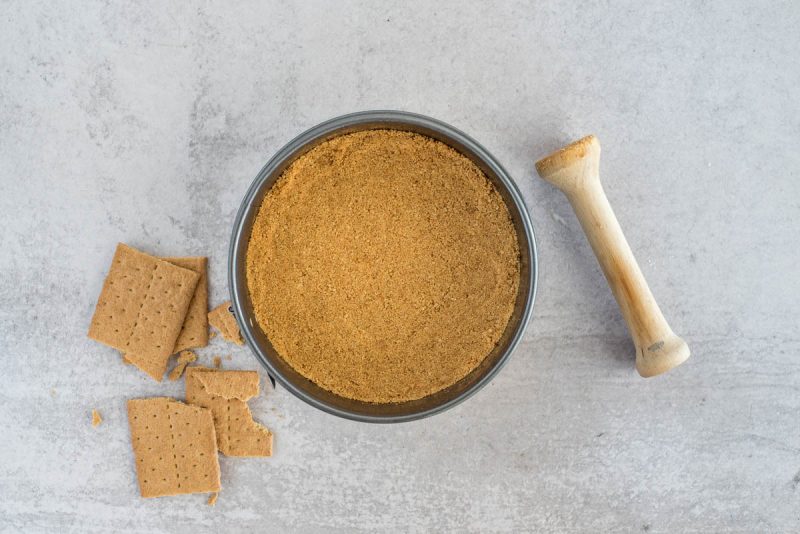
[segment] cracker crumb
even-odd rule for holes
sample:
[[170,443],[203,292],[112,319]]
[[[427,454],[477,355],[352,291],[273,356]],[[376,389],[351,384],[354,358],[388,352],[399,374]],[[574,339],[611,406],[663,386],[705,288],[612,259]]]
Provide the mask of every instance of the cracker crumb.
[[217,333],[215,331],[211,331],[208,336],[210,340],[216,337]]
[[216,369],[220,369],[221,367],[221,358],[220,356],[217,356],[213,357],[213,364]]
[[170,372],[168,376],[170,381],[177,381],[183,374],[188,364],[197,361],[197,357],[195,353],[189,350],[180,351],[176,364]]
[[246,277],[255,319],[282,359],[310,381],[343,397],[369,402],[385,403],[413,401],[454,385],[480,365],[502,338],[514,310],[521,278],[519,241],[508,207],[498,190],[474,161],[446,144],[421,134],[385,129],[344,134],[320,143],[291,163],[264,198],[254,220],[246,255]]
[[218,493],[212,493],[209,497],[207,501],[207,505],[211,506],[215,506],[218,497]]
[[97,427],[101,424],[103,420],[99,412],[95,409],[93,409],[92,412],[92,425],[95,429]]

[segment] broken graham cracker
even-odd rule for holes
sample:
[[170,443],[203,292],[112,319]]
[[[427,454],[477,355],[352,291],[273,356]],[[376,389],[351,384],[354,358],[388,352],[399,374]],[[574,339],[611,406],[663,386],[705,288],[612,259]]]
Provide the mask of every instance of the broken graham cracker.
[[197,357],[195,353],[188,350],[180,351],[176,364],[170,372],[168,376],[170,381],[176,381],[181,377],[188,364],[197,361]]
[[[120,243],[117,247],[112,263],[97,303],[88,334],[90,338],[120,350],[135,364],[134,354],[149,361],[166,361],[171,354],[181,330],[200,275],[188,269],[181,268]],[[143,369],[156,379],[157,369]]]
[[95,428],[101,424],[103,420],[99,412],[95,409],[93,409],[92,412],[92,426]]
[[220,473],[213,416],[210,410],[199,406],[193,406],[165,397],[134,399],[128,401],[128,417],[141,497],[154,497],[192,493],[218,492],[220,488]]
[[224,339],[239,345],[244,344],[238,325],[234,316],[229,310],[232,302],[228,301],[213,309],[208,315],[208,322],[214,327],[220,331]]
[[[179,335],[171,352],[173,354],[188,348],[202,347],[208,345],[208,322],[207,318],[208,300],[207,267],[207,257],[166,257],[161,259],[179,267],[196,272],[200,277],[191,300]],[[127,354],[128,361],[133,364],[156,380],[161,382],[170,356]]]
[[191,367],[186,370],[186,398],[189,403],[210,409],[213,414],[220,452],[227,456],[250,457],[272,456],[272,433],[254,420],[246,401],[259,394],[259,377],[257,371],[222,371],[201,367]]
[[208,343],[208,296],[207,257],[166,257],[162,259],[176,266],[192,270],[200,275],[194,294],[191,301],[180,333],[173,349],[174,354],[186,349],[205,347]]

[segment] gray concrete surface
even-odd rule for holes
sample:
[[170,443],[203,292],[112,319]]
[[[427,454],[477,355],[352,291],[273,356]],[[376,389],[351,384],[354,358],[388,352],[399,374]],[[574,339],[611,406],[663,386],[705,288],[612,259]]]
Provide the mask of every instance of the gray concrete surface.
[[[0,2],[0,446],[0,532],[797,532],[800,528],[800,150],[800,37],[800,4],[796,2],[504,2],[491,6],[484,2]],[[121,240],[157,254],[209,254],[213,305],[226,298],[225,264],[230,225],[247,185],[271,154],[300,131],[334,115],[374,108],[398,108],[434,116],[467,131],[490,149],[518,181],[536,227],[541,260],[540,291],[525,342],[495,381],[466,404],[429,420],[393,426],[373,426],[340,420],[311,409],[279,388],[253,402],[254,414],[276,433],[275,457],[265,460],[222,459],[223,490],[214,509],[199,495],[142,501],[137,494],[124,405],[127,397],[182,394],[182,383],[156,384],[121,364],[115,351],[90,341],[84,335],[115,244]],[[624,324],[565,198],[535,177],[534,158],[591,131],[603,142],[602,172],[609,197],[667,318],[694,350],[691,361],[668,375],[648,380],[637,377]],[[248,351],[216,341],[200,355],[233,354],[228,368],[255,368]],[[90,425],[90,409],[100,409],[106,422],[95,430]]]

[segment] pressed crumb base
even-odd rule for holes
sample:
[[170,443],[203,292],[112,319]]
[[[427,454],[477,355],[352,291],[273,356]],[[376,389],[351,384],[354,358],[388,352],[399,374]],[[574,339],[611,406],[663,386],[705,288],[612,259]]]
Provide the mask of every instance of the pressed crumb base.
[[281,357],[298,372],[320,386],[343,397],[375,403],[402,402],[421,398],[454,384],[478,366],[497,344],[512,314],[520,283],[519,247],[508,209],[496,189],[472,161],[443,143],[418,134],[393,130],[372,130],[343,135],[319,144],[290,165],[265,197],[255,219],[247,251],[247,282],[257,321]]

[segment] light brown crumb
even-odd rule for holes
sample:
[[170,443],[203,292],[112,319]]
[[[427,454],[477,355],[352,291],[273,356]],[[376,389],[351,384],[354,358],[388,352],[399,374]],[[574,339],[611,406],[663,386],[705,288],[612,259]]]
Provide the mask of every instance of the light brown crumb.
[[102,423],[103,420],[99,412],[95,409],[93,409],[92,412],[92,426],[96,428],[98,426]]
[[209,497],[207,501],[207,505],[212,506],[214,506],[216,502],[218,497],[218,493],[212,493]]
[[168,376],[170,381],[176,381],[181,377],[188,364],[197,360],[197,357],[195,353],[189,350],[180,351],[176,364],[170,372]]
[[213,364],[216,369],[220,369],[221,367],[221,357],[217,356],[213,357]]
[[209,334],[209,339],[212,339],[216,337],[217,333],[215,331],[211,331]]
[[444,143],[420,134],[394,130],[369,130],[340,135],[320,143],[291,163],[261,201],[246,249],[246,283],[252,306],[252,316],[283,361],[303,376],[339,396],[371,403],[392,403],[417,400],[454,385],[480,366],[503,338],[518,299],[521,274],[519,241],[508,206],[497,188],[470,158]]

